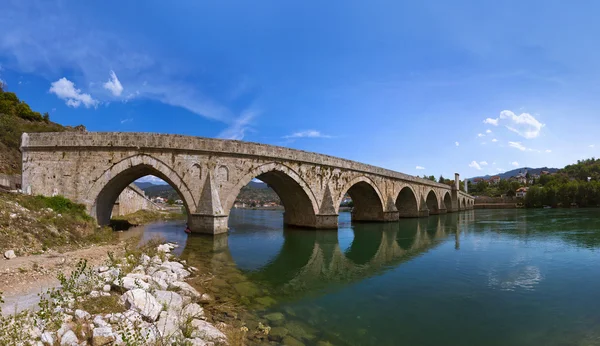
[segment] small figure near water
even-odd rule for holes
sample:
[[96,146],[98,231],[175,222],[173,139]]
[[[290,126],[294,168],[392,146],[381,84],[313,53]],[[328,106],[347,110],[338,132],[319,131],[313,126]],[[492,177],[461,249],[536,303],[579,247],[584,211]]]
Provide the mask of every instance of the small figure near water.
[[191,233],[191,229],[189,228],[188,224],[186,224],[185,233],[189,234]]

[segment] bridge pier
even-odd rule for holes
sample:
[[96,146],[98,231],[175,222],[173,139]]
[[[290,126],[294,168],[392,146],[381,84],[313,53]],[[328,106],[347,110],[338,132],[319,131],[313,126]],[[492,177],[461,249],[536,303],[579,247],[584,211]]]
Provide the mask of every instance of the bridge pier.
[[398,221],[400,216],[400,212],[398,211],[386,211],[388,212],[384,212],[384,221],[387,222],[393,222]]
[[316,215],[316,219],[315,228],[318,229],[336,229],[337,231],[338,225],[338,214],[319,214],[321,215]]
[[190,214],[188,217],[188,226],[192,232],[197,233],[209,234],[214,235],[218,234],[227,233],[228,229],[228,215],[217,215],[195,214]]

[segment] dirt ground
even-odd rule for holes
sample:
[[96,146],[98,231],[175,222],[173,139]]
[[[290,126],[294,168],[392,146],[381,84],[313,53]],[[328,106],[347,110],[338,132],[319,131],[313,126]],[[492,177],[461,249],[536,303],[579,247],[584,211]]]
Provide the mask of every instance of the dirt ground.
[[68,252],[61,253],[50,251],[44,254],[19,257],[10,260],[0,259],[0,290],[5,301],[2,307],[3,313],[11,313],[36,306],[38,300],[37,295],[49,288],[57,287],[59,283],[56,277],[60,270],[67,275],[80,259],[87,259],[88,265],[95,266],[100,265],[106,261],[108,252],[113,252],[118,256],[124,252],[124,244],[110,244],[112,245],[93,246]]

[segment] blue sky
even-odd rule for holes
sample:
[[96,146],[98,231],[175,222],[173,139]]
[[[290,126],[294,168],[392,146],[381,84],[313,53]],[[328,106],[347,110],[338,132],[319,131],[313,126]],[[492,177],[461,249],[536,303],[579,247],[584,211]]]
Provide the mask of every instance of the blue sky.
[[584,0],[575,5],[562,1],[326,1],[141,1],[7,1],[2,2],[0,14],[0,79],[36,110],[49,112],[53,121],[68,125],[84,124],[90,131],[143,131],[238,139],[319,152],[368,163],[411,174],[452,177],[455,171],[466,177],[500,172],[523,166],[560,166],[599,154],[600,58],[600,23],[597,19],[600,3]]

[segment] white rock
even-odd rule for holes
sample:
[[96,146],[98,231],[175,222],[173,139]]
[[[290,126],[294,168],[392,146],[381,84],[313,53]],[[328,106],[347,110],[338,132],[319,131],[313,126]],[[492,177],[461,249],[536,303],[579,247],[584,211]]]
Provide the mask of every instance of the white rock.
[[88,312],[78,309],[76,309],[74,314],[77,321],[87,320],[91,318],[91,316]]
[[111,285],[107,285],[109,284],[105,285],[104,285],[102,289],[105,292],[110,292],[111,290]]
[[171,247],[166,244],[162,244],[157,247],[157,251],[167,253],[171,251]]
[[161,268],[170,269],[170,270],[179,269],[184,269],[184,265],[178,262],[166,261],[162,263]]
[[120,298],[125,304],[126,307],[138,312],[148,321],[153,322],[156,320],[162,309],[161,304],[156,300],[154,296],[145,291],[141,289],[134,289],[127,292]]
[[205,341],[227,343],[227,339],[225,335],[215,327],[211,324],[207,322],[202,320],[194,319],[191,323],[192,331],[190,335],[191,338],[200,338]]
[[203,293],[200,298],[200,302],[206,303],[211,301],[213,300],[212,296],[208,295],[210,294],[204,293]]
[[63,346],[77,346],[79,341],[78,340],[77,336],[75,334],[72,330],[68,330],[61,338],[60,345]]
[[144,266],[148,265],[150,263],[151,259],[148,255],[144,254],[142,254],[141,257],[141,261]]
[[191,304],[186,305],[181,312],[182,323],[183,323],[188,320],[193,319],[199,319],[204,317],[204,313],[203,308],[199,305],[195,303],[191,303]]
[[141,279],[129,277],[124,277],[121,281],[117,280],[114,281],[114,284],[122,287],[128,290],[138,289],[149,290],[151,285]]
[[89,296],[92,298],[97,298],[101,296],[99,295],[101,295],[99,291],[94,291],[96,290],[89,292]]
[[183,307],[183,301],[182,297],[178,293],[170,291],[159,290],[154,292],[154,295],[157,300],[162,306],[166,306],[167,310],[176,311],[180,311]]
[[190,285],[188,283],[179,281],[175,281],[169,285],[170,288],[175,289],[179,289],[181,294],[186,295],[197,298],[201,297],[201,294],[194,288]]
[[70,330],[70,326],[68,325],[68,321],[67,323],[63,323],[57,332],[58,337],[61,338],[66,332]]
[[159,289],[160,290],[166,290],[168,287],[169,286],[167,282],[159,277],[152,277],[152,279],[150,281],[151,286],[155,286],[154,287]]
[[211,342],[211,343],[206,342],[203,340],[199,338],[196,338],[192,339],[188,339],[184,340],[186,341],[185,345],[194,346],[206,346],[213,345],[215,344]]
[[43,333],[42,332],[41,339],[40,337],[42,343],[49,346],[54,344],[55,337],[55,333],[47,331]]
[[17,214],[15,213],[11,213],[10,212],[9,217],[12,219],[17,217]]
[[162,265],[162,261],[156,254],[153,258],[152,256],[151,263],[160,265],[161,263]]
[[101,315],[96,315],[93,320],[94,325],[97,327],[105,327],[109,326],[109,323],[106,322]]
[[99,346],[110,345],[116,338],[113,332],[111,327],[98,327],[100,328],[96,328],[93,330],[92,339],[92,344],[95,346]]
[[164,338],[168,338],[172,337],[181,332],[179,328],[179,319],[176,312],[172,311],[166,312],[168,311],[162,311],[160,315],[158,322],[156,323],[156,327],[160,335]]
[[99,273],[107,272],[110,268],[107,266],[101,266],[97,268],[96,267],[96,271]]
[[17,257],[15,254],[14,250],[9,250],[5,252],[4,255],[5,258],[11,260],[9,259],[13,259]]
[[176,274],[171,271],[159,270],[152,275],[153,278],[161,279],[165,281],[167,284],[171,284],[173,282],[178,280],[178,278],[177,274]]
[[100,296],[107,297],[111,296],[112,295],[108,292],[103,292],[105,291],[101,292],[100,291]]

